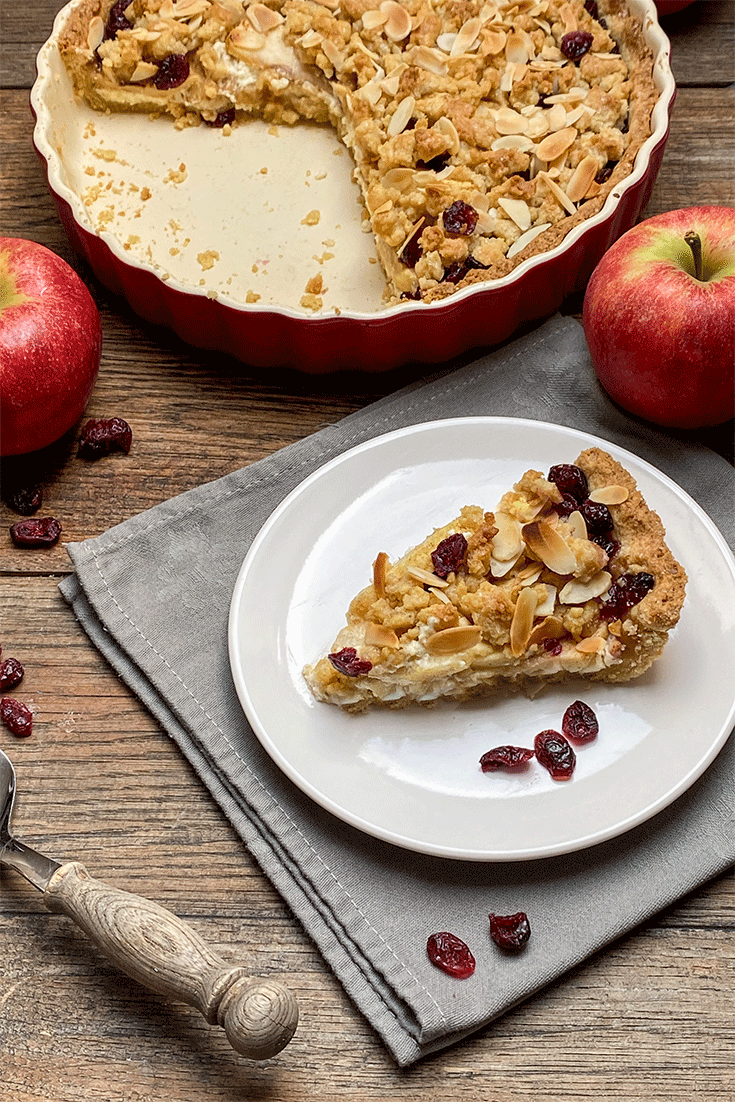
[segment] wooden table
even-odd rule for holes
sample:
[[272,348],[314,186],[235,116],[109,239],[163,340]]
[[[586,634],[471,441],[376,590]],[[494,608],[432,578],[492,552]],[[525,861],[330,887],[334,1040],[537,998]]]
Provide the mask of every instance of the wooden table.
[[[0,1098],[5,1102],[167,1102],[339,1100],[540,1100],[606,1099],[735,1102],[735,881],[730,873],[702,888],[472,1039],[401,1073],[171,742],[93,649],[56,589],[70,565],[63,546],[38,555],[17,550],[2,542],[2,641],[4,656],[16,655],[26,666],[22,695],[36,713],[34,734],[26,741],[6,737],[17,766],[19,790],[15,827],[18,836],[54,855],[81,858],[96,875],[161,902],[192,923],[223,956],[264,975],[287,979],[301,1004],[301,1023],[292,1044],[276,1059],[261,1066],[235,1056],[221,1031],[207,1027],[196,1012],[152,996],[118,974],[66,919],[47,914],[37,893],[13,873],[0,873]],[[65,539],[81,541],[173,495],[249,463],[344,416],[404,383],[411,374],[318,379],[255,369],[190,349],[171,336],[143,323],[103,289],[71,253],[32,147],[28,99],[37,51],[47,36],[60,0],[2,6],[2,160],[0,234],[38,239],[77,267],[96,295],[104,325],[103,367],[87,413],[127,418],[136,434],[131,455],[84,465],[69,447],[44,463],[45,511],[62,519]],[[734,82],[735,5],[731,0],[701,1],[667,21],[679,91],[663,168],[646,214],[694,204],[735,204]],[[722,454],[732,454],[731,424],[711,437]],[[18,518],[3,506],[4,529]]]

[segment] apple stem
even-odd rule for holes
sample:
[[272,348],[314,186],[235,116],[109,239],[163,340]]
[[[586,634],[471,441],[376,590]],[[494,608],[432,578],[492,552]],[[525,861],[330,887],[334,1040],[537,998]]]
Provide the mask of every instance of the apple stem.
[[692,230],[685,232],[684,239],[690,248],[694,259],[695,277],[698,281],[703,281],[702,243],[699,234]]

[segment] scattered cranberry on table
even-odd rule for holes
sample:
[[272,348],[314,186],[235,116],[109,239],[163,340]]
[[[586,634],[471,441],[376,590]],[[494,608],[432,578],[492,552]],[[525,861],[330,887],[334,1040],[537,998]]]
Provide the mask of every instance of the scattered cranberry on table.
[[525,912],[519,912],[512,915],[504,916],[489,914],[491,938],[500,949],[511,951],[517,951],[523,948],[530,938],[531,931],[529,921]]
[[15,687],[20,683],[24,675],[24,669],[21,663],[17,659],[10,657],[0,663],[0,691],[6,691]]
[[16,546],[24,548],[35,548],[52,546],[57,542],[62,531],[60,522],[51,516],[38,519],[27,519],[16,523],[10,527],[10,535]]
[[43,501],[42,488],[38,484],[29,486],[17,487],[3,494],[3,499],[11,510],[23,516],[31,516],[39,510]]
[[95,460],[107,455],[114,451],[118,451],[128,454],[132,443],[132,431],[129,424],[122,418],[114,417],[109,419],[89,419],[82,430],[77,453],[79,457],[90,460]]
[[11,733],[19,737],[26,737],[31,736],[33,716],[28,706],[15,698],[3,697],[0,701],[0,720]]
[[427,942],[427,953],[432,963],[447,974],[456,978],[466,979],[474,973],[476,965],[475,958],[466,944],[455,935],[449,932],[440,932],[431,935]]

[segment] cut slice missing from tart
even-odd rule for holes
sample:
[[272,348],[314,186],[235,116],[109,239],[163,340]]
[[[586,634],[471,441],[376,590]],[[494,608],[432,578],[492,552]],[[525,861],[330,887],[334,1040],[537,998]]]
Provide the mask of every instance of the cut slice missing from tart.
[[685,596],[686,572],[669,551],[661,518],[649,508],[630,473],[606,451],[590,447],[573,462],[552,467],[547,475],[529,469],[490,512],[472,504],[392,564],[383,551],[375,558],[372,582],[356,595],[330,653],[303,670],[308,685],[316,699],[358,712],[371,705],[399,706],[443,700],[458,700],[509,687],[533,693],[548,683],[579,676],[595,681],[624,682],[641,676],[661,654],[670,632],[677,624]]

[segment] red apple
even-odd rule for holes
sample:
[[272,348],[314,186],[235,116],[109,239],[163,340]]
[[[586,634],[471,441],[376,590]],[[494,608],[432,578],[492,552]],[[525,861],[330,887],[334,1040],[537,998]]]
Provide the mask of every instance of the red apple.
[[601,258],[588,283],[583,304],[583,324],[591,358],[601,384],[619,405],[636,415],[662,426],[691,429],[720,424],[735,416],[735,208],[710,206],[671,211],[646,219],[622,235]]
[[31,452],[53,443],[72,427],[84,411],[99,369],[102,333],[100,316],[90,292],[75,271],[52,251],[37,243],[25,239],[0,237],[0,455],[5,456]]
[[693,0],[655,0],[656,7],[660,16],[664,16],[675,13],[692,4]]

